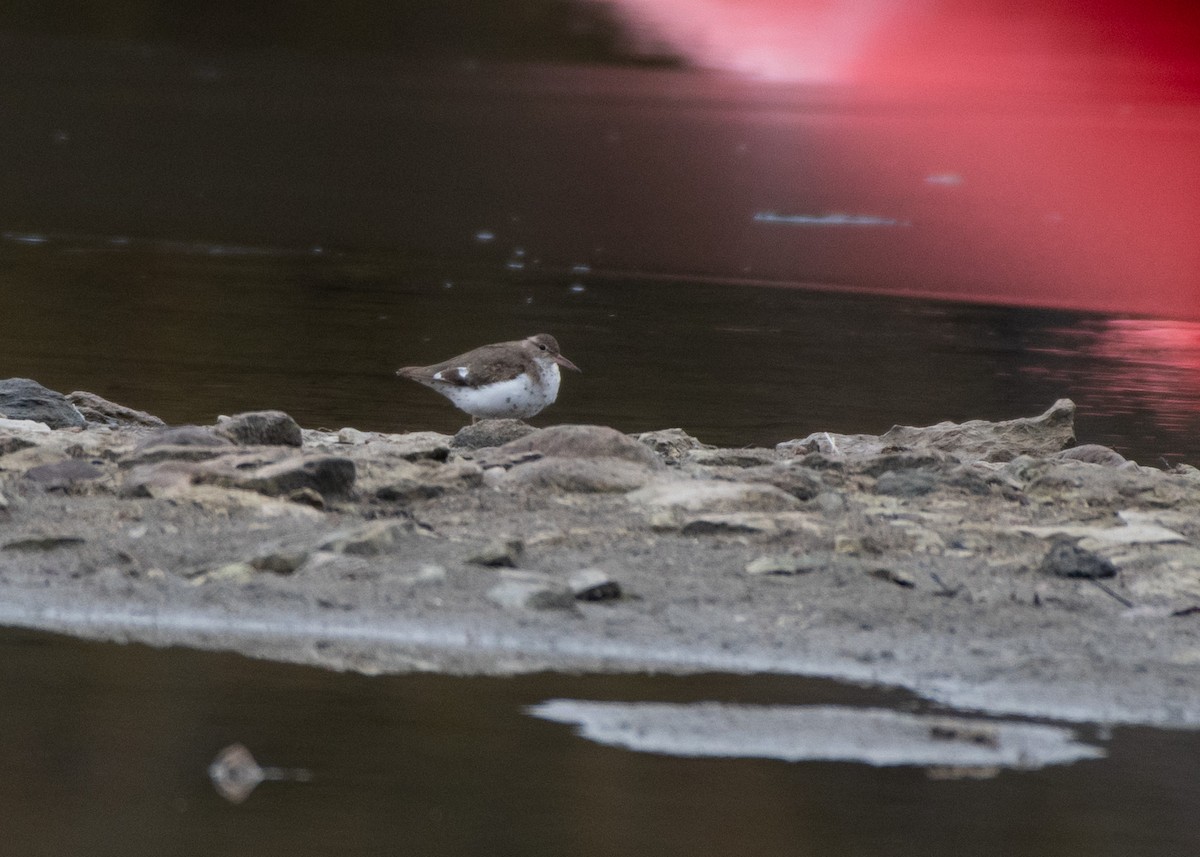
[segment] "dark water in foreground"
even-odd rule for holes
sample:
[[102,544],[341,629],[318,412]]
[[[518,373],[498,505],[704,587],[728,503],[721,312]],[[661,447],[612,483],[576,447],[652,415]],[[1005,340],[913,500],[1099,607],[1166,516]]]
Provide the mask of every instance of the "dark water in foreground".
[[[1195,733],[1120,728],[1111,735],[1080,735],[1107,751],[1107,758],[977,780],[934,780],[918,767],[874,767],[856,763],[680,758],[602,746],[578,737],[566,726],[532,718],[526,709],[549,698],[909,706],[907,698],[795,678],[702,676],[688,678],[537,675],[510,679],[463,679],[433,676],[363,677],[197,652],[87,643],[27,632],[3,631],[0,638],[0,791],[5,855],[63,854],[182,855],[196,854],[657,855],[1003,855],[1007,857],[1164,857],[1200,854],[1195,815],[1200,789],[1194,772],[1200,741]],[[263,782],[242,804],[227,803],[212,787],[205,770],[219,748],[243,742],[263,764],[307,769],[310,782]]]
[[392,375],[397,366],[436,362],[480,344],[551,331],[584,374],[568,373],[558,403],[533,422],[589,422],[635,431],[680,426],[708,443],[766,446],[817,431],[881,433],[893,425],[1034,415],[1064,395],[1078,403],[1078,440],[1106,444],[1143,463],[1200,462],[1200,322],[939,302],[680,279],[603,275],[586,270],[546,270],[521,257],[498,263],[490,246],[474,262],[423,264],[386,255],[311,251],[290,253],[216,245],[133,245],[123,239],[86,240],[10,234],[0,245],[0,376],[28,376],[63,392],[82,388],[175,422],[212,422],[218,414],[261,408],[282,408],[307,427],[456,431],[467,419],[440,397]]

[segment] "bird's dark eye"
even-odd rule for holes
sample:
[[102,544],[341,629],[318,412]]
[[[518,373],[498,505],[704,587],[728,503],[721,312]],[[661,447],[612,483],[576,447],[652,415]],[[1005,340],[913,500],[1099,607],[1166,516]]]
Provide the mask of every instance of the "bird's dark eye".
[[545,351],[547,350],[547,346],[543,344],[539,344],[539,346],[538,346],[540,350]]

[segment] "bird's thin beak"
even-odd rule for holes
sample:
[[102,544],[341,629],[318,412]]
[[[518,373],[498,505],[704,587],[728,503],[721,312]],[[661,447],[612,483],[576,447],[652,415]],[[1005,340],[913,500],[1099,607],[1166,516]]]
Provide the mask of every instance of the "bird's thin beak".
[[578,372],[582,371],[572,362],[563,355],[559,354],[554,356],[554,361],[560,365]]

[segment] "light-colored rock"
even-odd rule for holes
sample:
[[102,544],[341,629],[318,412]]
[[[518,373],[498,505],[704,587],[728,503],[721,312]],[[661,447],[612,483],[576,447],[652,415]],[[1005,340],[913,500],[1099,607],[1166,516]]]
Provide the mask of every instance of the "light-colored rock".
[[520,419],[484,419],[465,426],[455,434],[451,443],[454,448],[471,450],[496,447],[527,436],[538,430]]
[[561,425],[545,428],[496,448],[495,454],[500,457],[510,457],[521,456],[527,453],[537,453],[545,457],[582,458],[618,458],[653,467],[661,466],[657,457],[647,446],[616,430],[605,426],[587,425]]
[[653,483],[626,495],[630,503],[648,509],[669,509],[698,513],[798,511],[803,505],[796,498],[774,486],[756,483],[690,480],[673,480]]
[[82,391],[77,391],[67,394],[67,398],[91,425],[158,427],[162,427],[166,424],[159,418],[148,413],[112,402],[93,393]]
[[0,429],[6,432],[19,433],[49,434],[52,430],[49,425],[43,422],[27,419],[13,419],[0,417]]
[[467,461],[454,461],[442,464],[430,459],[419,459],[415,461],[388,459],[381,461],[369,461],[362,465],[356,484],[361,493],[389,502],[416,502],[476,488],[483,484],[483,471],[476,463]]
[[1074,428],[1075,405],[1070,399],[1060,399],[1040,416],[996,422],[975,419],[960,424],[945,422],[922,428],[895,426],[879,438],[886,447],[940,450],[953,453],[964,460],[1009,461],[1020,455],[1048,455],[1057,453],[1075,443]]
[[299,447],[302,445],[302,435],[300,427],[291,416],[282,411],[274,410],[265,410],[241,413],[221,420],[214,430],[217,435],[228,439],[239,445],[261,445]]
[[823,564],[819,558],[805,554],[801,555],[783,554],[760,555],[745,566],[745,573],[752,575],[782,575],[789,576],[808,573],[820,569]]

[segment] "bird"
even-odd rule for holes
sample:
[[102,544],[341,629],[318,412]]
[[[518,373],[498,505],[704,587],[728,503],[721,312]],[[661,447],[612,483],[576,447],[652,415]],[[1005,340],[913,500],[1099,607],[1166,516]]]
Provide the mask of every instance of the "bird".
[[526,418],[536,415],[556,400],[561,380],[559,366],[581,372],[579,368],[562,354],[555,337],[541,333],[519,340],[485,345],[438,364],[422,367],[404,367],[397,370],[397,375],[417,382],[441,394],[475,420],[482,418]]

